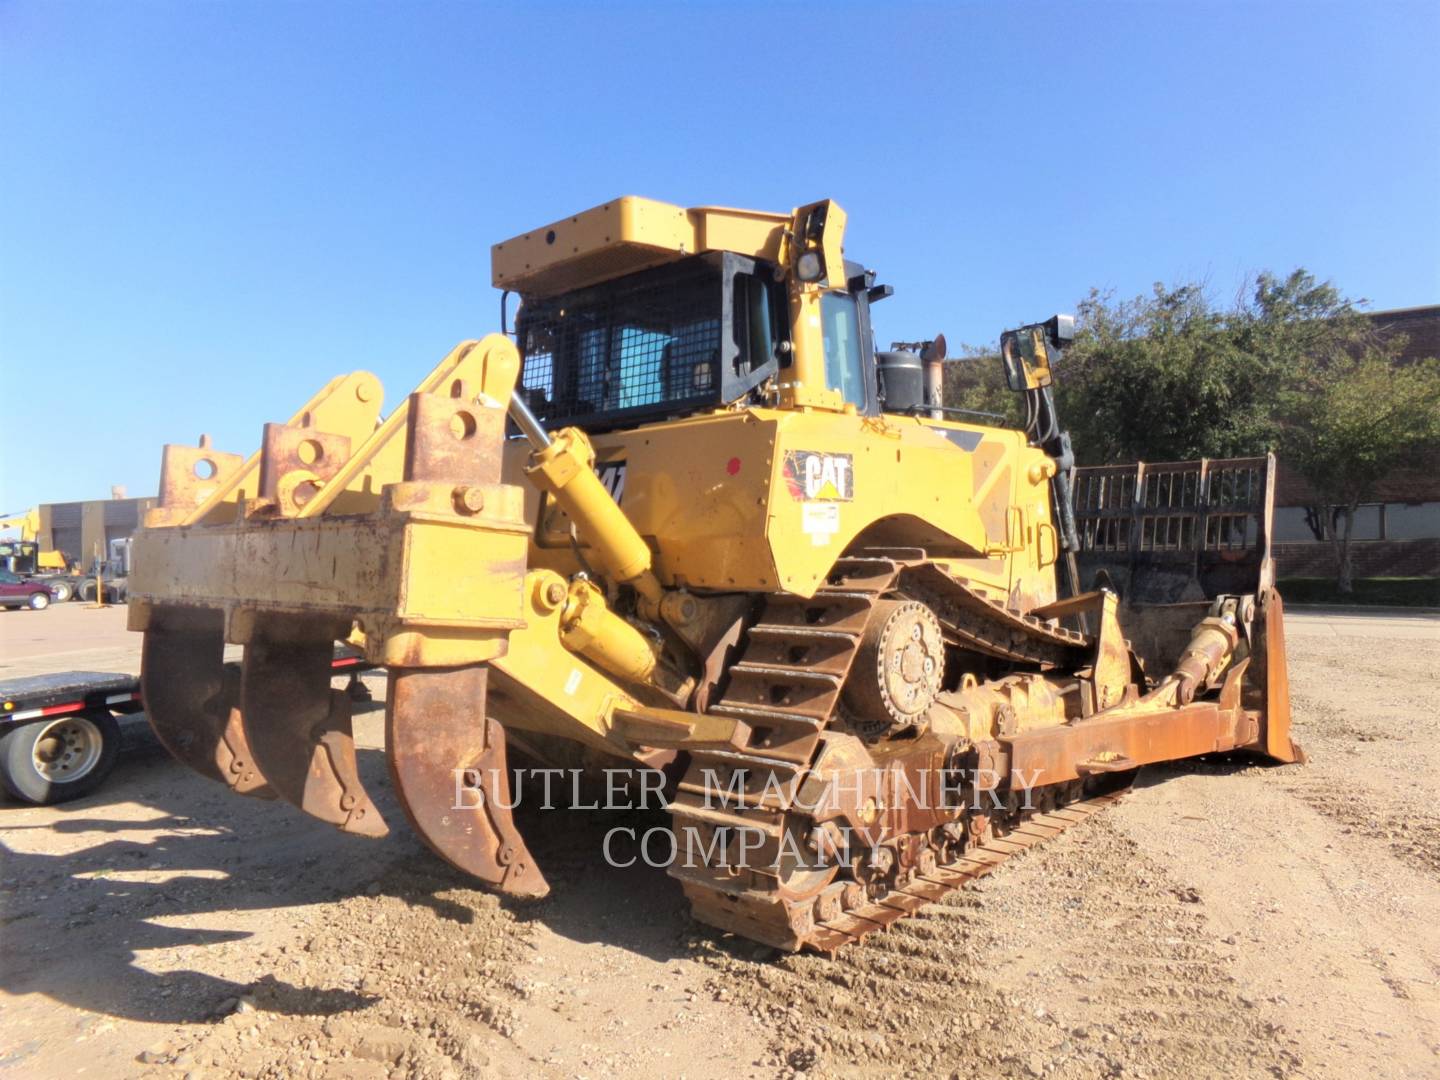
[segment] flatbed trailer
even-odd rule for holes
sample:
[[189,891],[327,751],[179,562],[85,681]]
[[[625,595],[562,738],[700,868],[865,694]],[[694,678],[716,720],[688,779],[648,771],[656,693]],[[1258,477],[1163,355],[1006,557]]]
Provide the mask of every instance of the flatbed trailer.
[[[33,805],[48,805],[78,798],[95,790],[113,770],[122,745],[121,717],[145,712],[139,676],[126,673],[79,671],[0,679],[0,785],[11,798]],[[349,675],[351,696],[366,701],[369,696],[358,676],[373,666],[353,650],[338,646],[331,668],[336,675]]]

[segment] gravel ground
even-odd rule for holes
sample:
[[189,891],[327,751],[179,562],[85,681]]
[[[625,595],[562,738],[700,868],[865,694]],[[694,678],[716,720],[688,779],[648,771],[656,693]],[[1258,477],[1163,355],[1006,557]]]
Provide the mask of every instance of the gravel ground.
[[[1423,617],[1295,615],[1289,630],[1297,732],[1313,759],[1301,769],[1222,760],[1146,771],[1125,802],[1005,866],[990,878],[832,960],[780,956],[690,923],[677,889],[659,870],[608,868],[598,856],[606,828],[647,818],[543,811],[521,821],[555,891],[541,904],[502,903],[431,857],[401,823],[379,753],[380,713],[358,718],[362,772],[395,833],[379,842],[348,838],[285,808],[232,796],[179,768],[143,737],[101,792],[66,807],[1,809],[0,1073],[18,1076],[509,1077],[681,1076],[1244,1077],[1440,1076],[1440,830],[1438,821],[1440,622]],[[1,670],[17,674],[65,659],[35,647],[22,663],[10,646],[43,627],[0,626]],[[90,655],[124,670],[125,639],[99,641]]]

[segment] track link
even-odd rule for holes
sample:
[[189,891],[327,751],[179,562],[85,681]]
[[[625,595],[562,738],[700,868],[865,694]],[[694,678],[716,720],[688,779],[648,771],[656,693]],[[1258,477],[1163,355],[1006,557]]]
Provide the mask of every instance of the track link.
[[1056,668],[1081,661],[1093,643],[1087,635],[1009,609],[998,601],[988,598],[957,581],[933,564],[921,564],[907,568],[899,585],[900,594],[926,603],[936,614],[947,633],[962,647],[1005,660]]
[[1011,858],[1077,824],[1122,798],[1125,791],[1095,796],[1069,804],[1054,811],[1026,816],[1010,833],[966,849],[961,857],[917,878],[904,888],[892,891],[875,902],[844,910],[841,915],[818,924],[810,937],[802,942],[803,948],[833,957],[840,948],[864,938],[989,874]]
[[[868,887],[855,880],[837,880],[839,865],[823,873],[812,867],[787,868],[777,856],[788,839],[803,838],[814,822],[795,802],[826,731],[839,716],[840,696],[877,601],[887,595],[918,599],[935,610],[947,635],[963,647],[1010,660],[1047,666],[1069,663],[1090,643],[1084,635],[1011,611],[958,583],[917,552],[863,552],[841,558],[814,597],[770,596],[746,636],[744,652],[732,668],[723,698],[708,711],[742,721],[749,732],[737,747],[696,751],[669,807],[679,851],[668,872],[680,881],[698,920],[786,950],[808,949],[830,955],[990,872],[1003,861],[1105,807],[1117,796],[1100,794],[1051,810],[977,819],[995,825],[970,841],[956,858],[941,864],[935,858],[898,888]],[[736,851],[737,837],[748,833],[752,847]]]
[[[841,689],[857,652],[874,604],[900,573],[903,564],[886,556],[842,558],[815,597],[770,596],[748,634],[744,653],[731,670],[725,694],[709,711],[741,720],[750,730],[742,749],[696,751],[669,807],[680,849],[668,872],[681,881],[696,918],[768,943],[793,948],[797,933],[814,925],[810,913],[812,880],[799,887],[770,863],[792,818],[791,810],[825,728],[837,713]],[[695,858],[695,849],[729,852],[746,830],[765,836],[765,847],[742,860]]]

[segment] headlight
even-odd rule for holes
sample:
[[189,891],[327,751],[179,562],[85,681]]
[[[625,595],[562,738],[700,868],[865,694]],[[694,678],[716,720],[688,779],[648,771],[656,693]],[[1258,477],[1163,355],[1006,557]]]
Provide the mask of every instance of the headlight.
[[820,254],[814,251],[807,251],[799,256],[796,265],[797,275],[801,281],[809,283],[817,281],[823,276],[823,264]]

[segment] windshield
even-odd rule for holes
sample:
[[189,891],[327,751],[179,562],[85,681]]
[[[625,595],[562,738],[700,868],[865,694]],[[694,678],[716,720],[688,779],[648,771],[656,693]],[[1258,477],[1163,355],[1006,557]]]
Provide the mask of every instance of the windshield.
[[863,408],[866,402],[863,359],[857,303],[854,297],[846,293],[826,292],[821,299],[827,389],[839,390],[844,400]]

